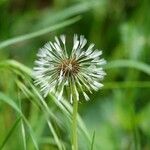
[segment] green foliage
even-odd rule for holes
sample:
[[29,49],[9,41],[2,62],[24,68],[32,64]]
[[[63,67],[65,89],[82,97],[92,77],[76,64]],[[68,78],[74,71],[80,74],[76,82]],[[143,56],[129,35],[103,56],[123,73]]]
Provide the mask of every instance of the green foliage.
[[36,56],[37,51],[42,45],[56,36],[63,33],[68,35],[68,43],[70,42],[69,38],[75,33],[80,34],[84,34],[89,41],[94,43],[98,49],[103,49],[104,56],[107,61],[105,68],[107,75],[102,89],[90,95],[91,101],[79,103],[78,127],[79,143],[79,150],[142,150],[150,150],[150,129],[149,131],[150,121],[149,117],[150,111],[150,53],[150,33],[149,0],[141,0],[125,1],[119,0],[115,1],[101,0],[63,0],[61,1],[57,0],[17,1],[1,0],[0,3],[0,99],[0,149],[7,150],[35,150],[70,150],[71,146],[71,120],[72,106],[68,101],[64,100],[58,102],[54,95],[49,94],[47,98],[43,99],[38,88],[33,85],[32,67]]

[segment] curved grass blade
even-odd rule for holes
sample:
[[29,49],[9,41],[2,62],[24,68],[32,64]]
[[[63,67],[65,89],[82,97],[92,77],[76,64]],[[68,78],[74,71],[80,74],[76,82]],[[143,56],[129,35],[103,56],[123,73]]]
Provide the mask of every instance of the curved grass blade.
[[39,30],[35,32],[30,33],[23,35],[10,39],[7,40],[0,43],[0,49],[1,49],[10,45],[20,42],[34,38],[45,34],[51,32],[60,28],[62,28],[66,26],[70,25],[78,21],[81,17],[78,16],[78,17],[73,18],[63,22],[57,24],[43,29]]
[[106,85],[100,90],[110,89],[123,88],[150,88],[150,81],[127,81],[125,82],[107,82],[103,83]]
[[16,120],[12,127],[9,131],[5,138],[4,139],[0,147],[0,150],[2,150],[9,139],[9,137],[10,137],[17,126],[21,119],[21,117],[20,117],[17,119]]
[[[37,103],[36,103],[42,110],[46,119],[48,125],[50,129],[50,131],[51,131],[59,150],[62,150],[62,145],[56,132],[49,119],[49,116],[51,116],[59,126],[60,125],[62,124],[60,122],[49,108],[48,106],[42,97],[31,83],[30,84],[30,85],[33,90],[33,92],[32,92],[26,88],[24,84],[23,85],[20,81],[16,81],[17,84],[20,89],[27,95],[32,96],[33,100],[34,98],[36,102],[37,100]],[[41,100],[41,103],[38,102],[40,102]]]
[[149,65],[142,62],[137,61],[133,60],[135,61],[131,60],[118,60],[110,62],[106,65],[106,69],[121,68],[126,67],[130,68],[134,68],[143,72],[149,75],[150,75],[150,66]]
[[27,150],[26,141],[26,137],[25,128],[23,120],[21,120],[21,124],[22,136],[23,140],[24,150]]
[[[22,118],[21,121],[21,127],[22,137],[24,150],[27,150],[26,140],[26,136],[24,122]],[[18,88],[18,92],[16,93],[18,93],[19,107],[22,112],[21,100],[20,95],[20,91]]]
[[[72,17],[76,15],[81,15],[81,14],[86,12],[98,6],[99,8],[99,6],[103,7],[103,4],[100,2],[102,1],[96,0],[92,1],[85,1],[74,5],[66,8],[58,12],[50,13],[47,12],[47,16],[46,17],[47,19],[44,18],[40,19],[40,23],[41,21],[40,25],[42,26],[45,25],[49,25],[49,24],[64,20],[70,17]],[[51,17],[47,17],[50,15],[51,15]]]
[[58,147],[59,150],[62,150],[62,146],[60,141],[51,123],[47,117],[47,122],[51,132],[52,132],[53,135],[56,143]]
[[[54,138],[57,145],[59,149],[60,150],[62,150],[62,145],[56,133],[56,132],[48,118],[48,117],[47,113],[52,116],[53,116],[53,119],[55,115],[53,115],[53,114],[50,110],[47,104],[44,100],[40,94],[36,89],[34,86],[34,84],[33,86],[31,82],[30,85],[32,88],[34,92],[35,95],[36,93],[36,95],[43,105],[44,106],[43,110],[47,110],[43,112],[45,112],[45,116],[49,127],[51,132],[52,132]],[[56,116],[55,119],[56,121]],[[58,120],[57,122],[59,123]]]
[[[41,108],[43,109],[47,122],[47,123],[49,127],[50,131],[51,131],[57,145],[59,150],[62,150],[62,145],[59,139],[59,137],[58,137],[56,132],[49,119],[49,115],[54,116],[52,117],[56,120],[54,121],[58,121],[56,123],[60,124],[60,122],[58,120],[50,110],[48,106],[44,100],[40,95],[36,89],[35,89],[33,85],[31,86],[34,90],[34,93],[35,91],[37,95],[39,100],[40,100],[44,107]],[[47,114],[48,112],[48,116]]]
[[91,146],[91,150],[93,150],[94,146],[95,134],[95,130],[93,133]]
[[[34,88],[33,84],[29,83],[29,84],[33,90],[33,92],[27,88],[24,84],[19,81],[16,81],[17,85],[26,96],[32,97],[35,101],[37,106],[39,107],[48,113],[51,118],[55,120],[55,122],[57,122],[60,126],[61,124],[61,123],[57,118],[55,114],[50,110],[43,98],[39,95],[38,91]],[[31,102],[33,103],[32,100]]]
[[25,117],[24,120],[27,126],[31,137],[36,150],[39,150],[37,139],[35,135],[33,130],[32,129],[31,125],[30,124]]
[[0,62],[0,68],[7,67],[8,67],[19,70],[23,72],[29,76],[32,77],[32,70],[26,66],[14,60],[5,60],[7,61]]
[[9,105],[17,112],[18,112],[25,122],[28,128],[30,136],[31,136],[32,140],[36,150],[39,150],[38,143],[37,145],[37,140],[35,136],[31,126],[29,122],[28,121],[19,108],[12,99],[1,92],[0,93],[0,100],[1,100]]

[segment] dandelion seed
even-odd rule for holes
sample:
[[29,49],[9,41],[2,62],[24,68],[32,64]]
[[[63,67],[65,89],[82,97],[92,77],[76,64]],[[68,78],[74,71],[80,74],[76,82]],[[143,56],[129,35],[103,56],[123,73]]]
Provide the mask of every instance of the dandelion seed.
[[104,71],[102,67],[102,65],[106,63],[104,59],[99,57],[102,55],[102,51],[96,50],[94,50],[94,44],[90,44],[89,47],[86,48],[87,41],[84,37],[83,35],[79,36],[75,34],[73,40],[73,44],[70,56],[67,52],[66,39],[65,35],[61,35],[60,38],[56,37],[55,38],[55,42],[49,42],[45,44],[43,48],[40,49],[37,55],[38,59],[35,61],[34,74],[35,80],[35,84],[40,86],[41,91],[43,94],[45,98],[49,92],[53,92],[57,94],[58,95],[58,99],[61,100],[65,90],[63,89],[67,88],[69,94],[69,98],[72,103],[74,99],[79,100],[79,98],[81,94],[84,96],[85,100],[89,100],[89,95],[85,92],[92,92],[92,90],[96,90],[100,89],[103,85],[103,84],[99,82],[103,79],[106,73]]

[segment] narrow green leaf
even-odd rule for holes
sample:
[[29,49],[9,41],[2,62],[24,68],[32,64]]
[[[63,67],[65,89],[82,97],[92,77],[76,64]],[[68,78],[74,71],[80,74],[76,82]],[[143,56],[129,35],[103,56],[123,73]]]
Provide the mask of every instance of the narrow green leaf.
[[57,145],[59,150],[63,150],[62,149],[61,143],[57,135],[57,133],[56,133],[54,128],[48,118],[47,117],[47,122],[51,132],[52,132],[53,135],[56,143]]
[[31,137],[36,150],[39,150],[37,139],[35,135],[33,130],[32,129],[31,125],[30,124],[27,120],[28,119],[24,119],[29,131],[29,133]]
[[20,42],[34,38],[45,34],[51,32],[60,28],[62,28],[66,26],[70,25],[76,22],[80,19],[79,15],[78,17],[73,18],[55,25],[42,29],[35,32],[30,33],[23,35],[10,39],[7,40],[0,43],[0,49],[1,49],[10,45]]
[[25,73],[31,77],[32,77],[32,70],[24,65],[14,60],[5,60],[7,61],[0,62],[0,68],[9,67],[15,69],[16,69]]
[[24,150],[27,150],[26,141],[26,137],[25,128],[23,120],[21,120],[21,128],[23,141]]
[[[21,120],[21,130],[23,143],[24,150],[27,150],[26,141],[26,135],[25,131],[24,122],[22,118]],[[21,101],[22,103],[20,96],[20,90],[18,90],[18,92],[16,93],[18,93],[19,107],[21,111],[22,111]]]
[[[49,127],[51,132],[52,132],[54,138],[57,145],[59,149],[60,150],[62,150],[62,146],[60,141],[54,128],[51,123],[49,119],[49,116],[53,117],[51,118],[54,119],[57,124],[61,125],[60,121],[56,118],[55,114],[53,114],[53,113],[49,108],[45,101],[35,88],[30,82],[30,85],[33,90],[33,92],[29,91],[28,88],[25,87],[25,85],[18,81],[16,82],[20,89],[24,91],[26,94],[27,95],[32,96],[35,101],[39,101],[35,104],[38,104],[39,107],[41,107],[42,111],[43,112]],[[42,101],[41,102],[41,103],[38,102]],[[36,98],[35,96],[36,94]]]
[[54,138],[57,145],[59,149],[60,150],[62,150],[62,146],[60,141],[54,128],[49,120],[47,113],[50,115],[54,118],[56,119],[54,120],[58,122],[55,123],[59,123],[60,122],[56,120],[57,118],[53,116],[56,116],[52,113],[47,104],[40,94],[32,84],[30,84],[30,85],[34,91],[34,94],[36,94],[43,105],[45,107],[42,107],[45,114],[46,119],[51,132],[52,132]]
[[93,150],[94,146],[95,134],[95,130],[93,133],[91,146],[91,150]]
[[142,62],[137,61],[133,60],[117,60],[109,62],[106,66],[106,69],[122,68],[126,67],[130,68],[134,68],[147,74],[150,75],[150,66],[149,65]]
[[108,89],[123,88],[150,88],[150,81],[127,81],[125,82],[105,82],[104,84],[105,86],[101,89]]
[[22,116],[22,113],[19,108],[12,99],[7,96],[1,92],[0,93],[0,101],[2,101],[8,104],[9,105],[17,112]]
[[28,128],[29,132],[30,135],[34,144],[36,150],[39,150],[37,142],[37,140],[34,133],[30,124],[19,108],[16,104],[12,99],[1,92],[0,93],[0,100],[6,103],[12,107],[16,112],[18,112],[25,122]]
[[17,118],[19,119],[16,119],[15,123],[13,125],[4,139],[0,147],[0,150],[2,150],[9,139],[16,127],[20,121],[21,119],[21,117]]
[[[76,15],[81,15],[81,14],[86,12],[90,10],[96,8],[94,7],[99,7],[99,6],[103,7],[103,3],[101,1],[97,0],[92,1],[88,0],[89,1],[83,1],[85,2],[78,3],[72,6],[66,8],[58,12],[58,11],[53,13],[49,12],[51,13],[47,12],[47,16],[45,20],[45,18],[41,18],[40,21],[41,23],[40,24],[41,26],[46,25],[50,25],[48,24],[54,23],[59,21],[64,20],[68,18],[72,17]],[[51,15],[51,17],[48,16]]]

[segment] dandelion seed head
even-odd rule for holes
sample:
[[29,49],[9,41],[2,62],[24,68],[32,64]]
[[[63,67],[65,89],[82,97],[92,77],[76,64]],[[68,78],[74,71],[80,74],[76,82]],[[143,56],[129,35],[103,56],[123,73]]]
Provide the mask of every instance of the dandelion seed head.
[[86,49],[87,41],[83,35],[79,36],[75,34],[73,40],[73,44],[70,56],[67,51],[66,39],[65,35],[61,35],[60,38],[56,37],[55,38],[55,42],[49,42],[45,44],[43,48],[41,48],[37,54],[37,59],[35,62],[35,66],[33,70],[33,74],[35,78],[35,84],[40,86],[40,89],[43,94],[44,98],[45,97],[47,96],[49,92],[53,92],[57,94],[58,96],[58,100],[61,100],[64,95],[65,88],[67,89],[69,96],[70,102],[72,102],[76,99],[78,101],[81,94],[86,99],[84,100],[89,100],[89,96],[88,96],[87,92],[92,92],[92,90],[96,90],[100,89],[103,85],[104,84],[100,83],[106,74],[103,69],[102,64],[103,66],[106,62],[102,57],[101,59],[102,51],[96,50],[94,50],[94,44],[90,44]]

